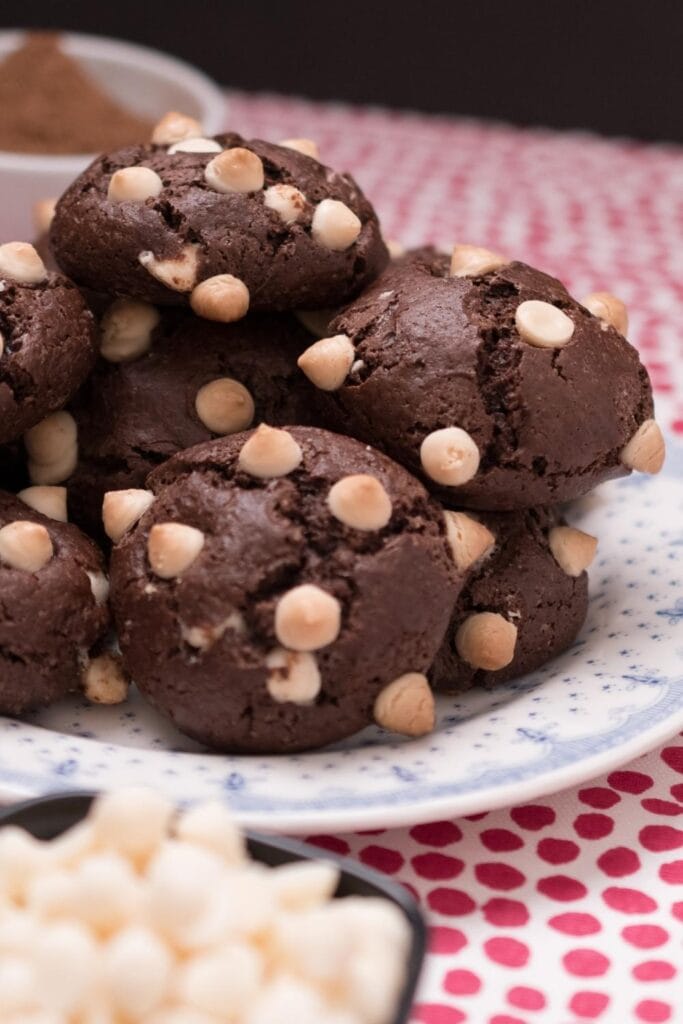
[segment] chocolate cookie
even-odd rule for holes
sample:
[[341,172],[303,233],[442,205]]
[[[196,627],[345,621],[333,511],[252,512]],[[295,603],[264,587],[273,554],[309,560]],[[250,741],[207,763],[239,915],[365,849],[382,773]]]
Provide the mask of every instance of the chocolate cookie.
[[227,322],[241,318],[248,311],[274,311],[335,306],[352,298],[383,269],[389,259],[374,210],[351,177],[323,166],[300,141],[277,145],[228,133],[212,139],[186,138],[167,144],[177,133],[163,129],[155,133],[156,143],[126,148],[97,159],[73,184],[59,201],[51,228],[51,247],[62,269],[80,285],[98,292],[136,297],[158,304],[188,304],[199,316]]
[[[203,321],[184,310],[162,310],[137,300],[116,300],[101,321],[101,357],[95,371],[69,407],[77,440],[77,463],[68,480],[70,518],[96,536],[101,529],[102,498],[108,490],[144,487],[149,472],[176,452],[215,437],[241,431],[263,420],[275,425],[311,423],[313,388],[297,369],[296,358],[310,342],[310,335],[291,314],[257,314],[231,325]],[[26,440],[30,449],[40,458],[41,439],[35,433]],[[31,462],[30,469],[41,477],[42,463]],[[50,483],[63,482],[51,476]]]
[[75,393],[94,365],[96,354],[95,327],[94,320],[77,288],[60,275],[48,272],[34,248],[26,243],[7,243],[0,246],[0,444],[16,439],[50,413],[62,407]]
[[65,522],[66,504],[64,489],[38,487],[22,492],[23,499],[0,491],[0,714],[15,715],[52,702],[82,686],[96,699],[107,699],[98,689],[105,675],[118,685],[116,664],[110,656],[102,653],[99,646],[109,626],[108,583],[100,551],[74,526]]
[[594,558],[597,542],[592,536],[564,524],[553,510],[536,509],[512,513],[477,513],[476,518],[466,513],[449,511],[445,513],[459,568],[470,573],[455,607],[446,638],[429,675],[436,690],[459,692],[475,685],[494,685],[538,668],[567,648],[574,640],[586,618],[588,599],[588,579],[585,571]]
[[433,728],[433,698],[425,676],[442,640],[461,582],[448,546],[442,512],[419,483],[392,461],[358,442],[313,428],[274,429],[263,425],[256,431],[210,442],[177,455],[149,477],[149,490],[108,495],[104,505],[105,525],[116,545],[112,557],[112,600],[125,662],[144,695],[182,731],[219,750],[281,752],[315,748],[342,739],[374,721],[401,734],[420,735]]
[[300,359],[301,368],[319,388],[327,425],[375,445],[422,478],[445,503],[483,509],[508,510],[562,502],[586,493],[602,481],[636,470],[657,473],[664,459],[664,441],[654,420],[650,381],[637,353],[612,324],[622,322],[614,305],[601,304],[602,319],[571,298],[560,282],[528,266],[470,246],[457,246],[451,258],[426,250],[400,260],[330,324],[331,337],[314,344]]

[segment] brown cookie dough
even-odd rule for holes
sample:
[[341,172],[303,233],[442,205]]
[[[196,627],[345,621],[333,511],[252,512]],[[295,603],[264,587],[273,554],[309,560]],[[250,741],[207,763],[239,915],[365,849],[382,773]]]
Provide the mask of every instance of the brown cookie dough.
[[112,600],[125,662],[144,695],[181,730],[213,748],[238,751],[282,752],[316,748],[347,737],[375,720],[396,732],[419,736],[433,728],[433,699],[425,675],[440,645],[461,583],[446,539],[444,516],[420,484],[395,463],[358,442],[313,428],[274,429],[262,426],[256,431],[206,443],[176,456],[149,476],[149,490],[107,496],[104,520],[113,539],[120,539],[112,554]]
[[101,320],[101,356],[95,371],[69,407],[77,435],[77,464],[67,480],[70,518],[98,537],[101,530],[102,497],[107,490],[144,487],[149,472],[177,452],[215,437],[237,432],[263,421],[276,425],[311,423],[313,388],[297,369],[296,358],[310,342],[310,335],[291,314],[255,314],[236,324],[208,323],[183,310],[162,310],[137,300],[115,300]]
[[299,148],[256,140],[246,141],[232,132],[209,139],[186,138],[168,146],[174,134],[163,130],[154,134],[159,143],[130,147],[97,159],[72,185],[58,203],[51,229],[51,246],[60,267],[80,285],[98,292],[136,297],[160,304],[191,304],[197,315],[227,322],[240,318],[248,311],[274,311],[335,306],[352,298],[383,269],[389,259],[375,212],[351,177],[333,171]]
[[301,357],[300,366],[317,386],[328,426],[374,444],[418,475],[445,503],[477,508],[507,510],[564,502],[587,492],[601,482],[636,469],[656,473],[664,458],[664,442],[654,419],[650,382],[636,351],[613,326],[608,312],[602,320],[572,298],[558,281],[530,267],[469,246],[457,246],[452,259],[427,249],[402,258],[330,324],[330,337],[315,344]]
[[553,510],[534,509],[512,513],[485,513],[445,512],[449,534],[460,553],[460,567],[471,572],[455,606],[446,638],[429,675],[436,690],[459,692],[475,685],[491,686],[539,668],[572,644],[585,620],[588,602],[588,578],[585,570],[592,562],[596,548],[595,538],[565,524]]
[[26,243],[8,243],[0,246],[0,444],[16,439],[50,413],[62,407],[79,388],[94,364],[96,356],[95,326],[93,318],[77,288],[59,274],[48,272],[34,248]]
[[[24,500],[0,491],[0,714],[15,715],[52,702],[82,686],[89,690],[95,674],[114,663],[98,649],[109,625],[108,586],[102,555],[93,543],[74,526],[62,521],[65,514],[65,495],[54,488],[24,492]],[[52,518],[38,512],[39,507],[61,518]]]

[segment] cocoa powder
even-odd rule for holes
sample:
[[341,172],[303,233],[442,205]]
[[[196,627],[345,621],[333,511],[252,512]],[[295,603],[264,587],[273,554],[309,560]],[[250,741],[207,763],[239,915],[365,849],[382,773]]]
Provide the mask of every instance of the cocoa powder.
[[103,92],[78,63],[60,49],[58,35],[50,33],[34,33],[26,36],[22,46],[7,56],[0,64],[0,150],[17,152],[50,154],[97,153],[145,140],[151,135],[152,123],[128,111]]

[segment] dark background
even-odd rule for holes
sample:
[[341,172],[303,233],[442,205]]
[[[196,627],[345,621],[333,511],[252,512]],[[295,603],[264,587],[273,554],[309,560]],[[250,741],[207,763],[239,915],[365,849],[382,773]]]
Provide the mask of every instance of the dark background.
[[379,3],[342,0],[334,4],[280,0],[276,3],[228,2],[89,0],[54,2],[1,0],[1,26],[59,27],[117,36],[167,50],[202,67],[217,80],[234,87],[501,119],[519,123],[590,129],[642,138],[683,141],[683,0],[501,0],[431,0]]

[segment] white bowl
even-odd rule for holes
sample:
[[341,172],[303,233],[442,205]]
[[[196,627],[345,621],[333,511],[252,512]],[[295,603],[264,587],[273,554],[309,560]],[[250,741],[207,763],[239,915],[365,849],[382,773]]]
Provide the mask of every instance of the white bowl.
[[[77,60],[88,74],[112,97],[133,112],[154,121],[170,110],[179,110],[198,119],[209,136],[225,127],[227,105],[223,91],[204,74],[186,63],[148,48],[120,41],[90,35],[66,33],[61,36],[61,46],[64,52]],[[76,176],[92,161],[96,154],[50,155],[26,154],[0,151],[0,241],[31,241],[35,234],[32,212],[33,203],[43,198],[59,196]],[[0,60],[19,46],[26,34],[21,31],[1,31],[0,36]]]

